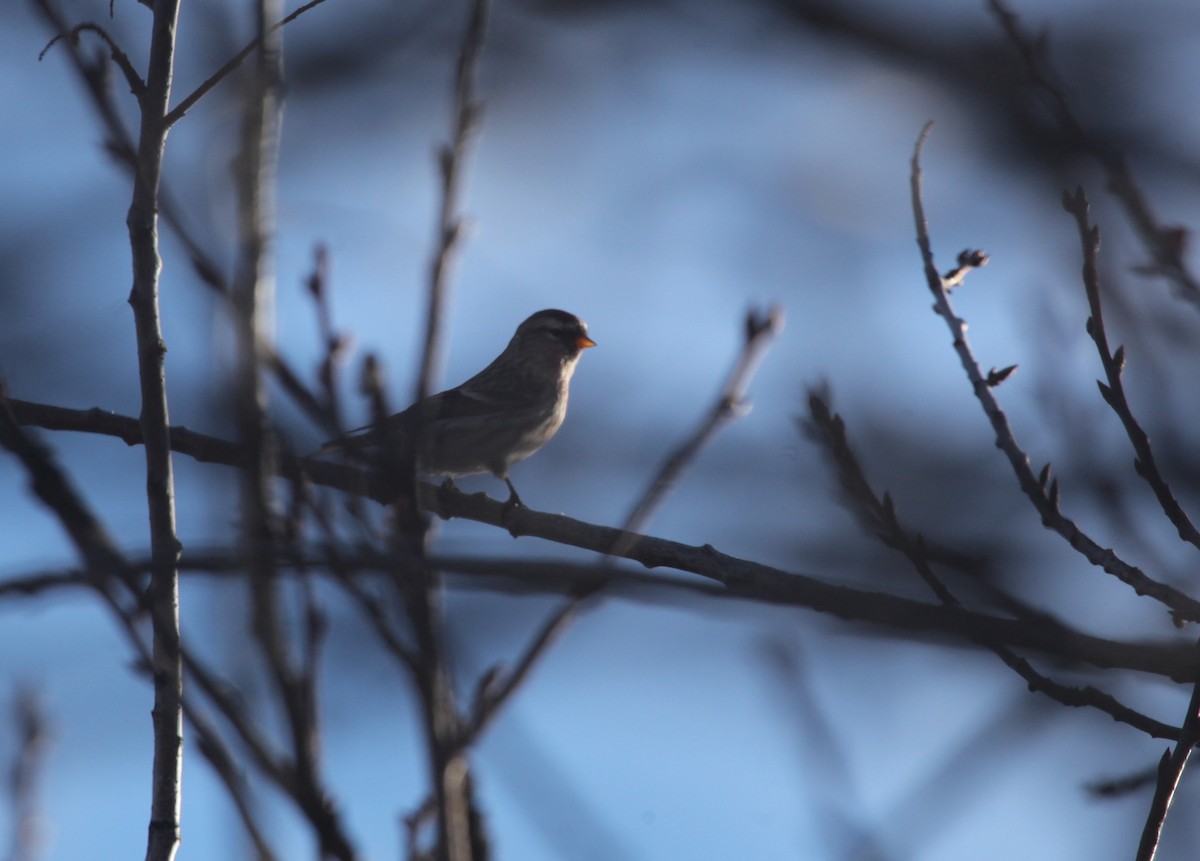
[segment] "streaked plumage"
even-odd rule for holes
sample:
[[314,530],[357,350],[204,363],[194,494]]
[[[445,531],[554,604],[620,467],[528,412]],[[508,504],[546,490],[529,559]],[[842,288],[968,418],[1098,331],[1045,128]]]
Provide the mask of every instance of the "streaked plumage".
[[583,349],[594,345],[583,322],[568,312],[550,309],[537,312],[521,323],[504,351],[483,370],[459,386],[434,395],[387,419],[386,430],[367,425],[325,445],[320,453],[339,450],[366,454],[384,444],[410,445],[416,437],[417,469],[423,473],[452,477],[488,472],[505,481],[511,491],[510,502],[521,502],[508,476],[509,467],[533,454],[555,434],[566,416],[570,380]]

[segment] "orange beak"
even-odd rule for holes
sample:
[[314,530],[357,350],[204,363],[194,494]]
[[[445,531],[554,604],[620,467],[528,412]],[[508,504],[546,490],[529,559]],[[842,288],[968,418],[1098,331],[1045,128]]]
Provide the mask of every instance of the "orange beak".
[[596,346],[596,342],[585,335],[581,335],[575,343],[576,347],[580,349],[590,348]]

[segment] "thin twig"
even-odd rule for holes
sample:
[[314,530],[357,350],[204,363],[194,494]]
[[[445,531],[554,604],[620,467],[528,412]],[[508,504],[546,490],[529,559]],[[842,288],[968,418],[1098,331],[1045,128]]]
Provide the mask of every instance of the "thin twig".
[[189,697],[185,697],[185,714],[196,735],[198,750],[209,763],[233,804],[254,848],[257,861],[276,861],[277,857],[260,825],[261,815],[254,807],[249,795],[249,788],[237,763],[235,755],[223,741],[215,727],[196,709],[190,707]]
[[[785,313],[776,305],[763,314],[753,310],[747,313],[744,325],[744,342],[728,377],[711,409],[702,419],[692,434],[668,456],[624,521],[623,527],[629,536],[628,541],[635,540],[634,535],[642,529],[701,451],[724,425],[748,412],[749,406],[746,400],[746,390],[768,346],[783,329]],[[618,556],[622,548],[619,544],[613,551]]]
[[140,99],[146,91],[146,84],[134,68],[128,56],[103,27],[91,22],[85,22],[77,25],[65,34],[57,34],[52,38],[38,55],[38,61],[42,60],[55,43],[63,39],[69,40],[73,44],[77,44],[80,34],[84,32],[93,32],[107,45],[111,59],[124,76],[132,94]]
[[202,98],[230,74],[254,51],[262,44],[264,39],[273,35],[281,28],[311,9],[326,1],[324,0],[311,0],[266,29],[179,103],[166,117],[167,125],[171,126],[180,119]]
[[[965,608],[931,566],[923,538],[910,534],[901,523],[894,502],[887,492],[880,499],[872,489],[846,436],[844,423],[816,393],[810,392],[808,432],[828,453],[838,472],[839,482],[845,497],[869,526],[871,532],[886,546],[903,554],[944,607],[961,610]],[[970,639],[994,653],[1026,682],[1029,690],[1042,693],[1065,706],[1094,708],[1151,736],[1167,738],[1174,728],[1140,713],[1093,686],[1073,687],[1063,685],[1038,672],[1026,659],[1018,655],[1003,643],[982,635],[970,633]]]
[[482,109],[476,91],[476,71],[482,51],[487,27],[489,0],[473,0],[469,19],[456,65],[451,140],[438,149],[437,162],[440,184],[440,199],[434,251],[430,264],[424,344],[415,394],[414,403],[419,403],[432,393],[441,368],[444,307],[447,301],[449,274],[455,251],[463,232],[463,221],[458,209],[469,146],[476,133]]
[[1136,455],[1135,470],[1151,488],[1164,513],[1176,529],[1181,539],[1200,549],[1200,533],[1174,495],[1159,468],[1148,435],[1135,418],[1125,392],[1122,376],[1125,360],[1124,346],[1118,346],[1114,352],[1110,349],[1102,311],[1097,260],[1100,243],[1100,230],[1089,223],[1089,203],[1081,186],[1074,194],[1063,193],[1063,205],[1067,212],[1074,216],[1079,232],[1083,255],[1082,277],[1090,309],[1087,330],[1097,347],[1107,383],[1098,383],[1102,397],[1120,419]]
[[911,162],[911,180],[912,202],[917,238],[928,287],[935,299],[934,311],[943,318],[953,338],[953,345],[974,391],[993,429],[997,445],[1008,459],[1021,489],[1041,516],[1043,525],[1057,533],[1092,564],[1126,583],[1139,595],[1148,596],[1167,606],[1178,622],[1200,620],[1200,602],[1172,587],[1150,577],[1138,568],[1125,562],[1113,550],[1103,548],[1060,511],[1058,481],[1051,478],[1048,465],[1038,476],[1034,473],[1027,454],[1018,445],[1006,415],[995,397],[993,382],[982,372],[966,337],[967,323],[954,312],[949,296],[935,266],[921,192],[920,153],[932,127],[931,122],[923,128],[915,146]]

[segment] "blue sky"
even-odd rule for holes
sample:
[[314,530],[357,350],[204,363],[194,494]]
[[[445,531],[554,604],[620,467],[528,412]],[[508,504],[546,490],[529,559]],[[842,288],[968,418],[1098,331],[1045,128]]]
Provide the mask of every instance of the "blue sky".
[[[1001,391],[1020,440],[1043,458],[1130,458],[1096,397],[1074,228],[1058,206],[1062,180],[1014,165],[988,106],[966,101],[957,82],[811,35],[772,5],[711,2],[560,11],[498,2],[479,78],[486,112],[469,168],[464,208],[473,224],[455,269],[444,381],[455,385],[492,358],[531,311],[560,306],[583,316],[599,346],[583,356],[563,432],[512,476],[529,506],[615,525],[654,467],[708,407],[737,350],[745,308],[777,303],[788,322],[751,388],[754,409],[708,449],[648,531],[811,574],[920,595],[914,575],[855,532],[816,450],[795,431],[806,386],[829,383],[874,480],[925,528],[966,540],[1004,525],[1027,537],[1002,553],[1019,585],[1052,578],[1073,622],[1090,629],[1166,635],[1160,615],[1077,562],[1014,492],[922,281],[909,203],[908,156],[925,120],[937,122],[925,152],[926,202],[936,251],[944,268],[963,247],[983,246],[993,258],[955,298],[984,366],[1022,366]],[[499,859],[854,857],[865,844],[892,858],[1127,857],[1144,816],[1144,800],[1089,802],[1082,784],[1153,763],[1163,747],[1094,714],[1070,713],[1036,700],[990,656],[863,630],[802,611],[709,601],[640,604],[614,601],[578,621],[481,745],[475,760]],[[335,316],[358,348],[344,372],[348,394],[363,351],[383,358],[394,404],[411,395],[436,197],[432,151],[447,136],[449,79],[459,17],[362,0],[326,3],[286,29],[289,74],[278,192],[277,333],[282,352],[310,375],[320,354],[314,319],[301,287],[316,242],[330,249]],[[0,9],[0,101],[14,120],[0,128],[4,312],[0,324],[0,369],[15,397],[137,414],[125,216],[129,184],[106,159],[92,112],[58,50],[36,62],[48,34],[24,4]],[[43,798],[49,858],[120,857],[143,851],[149,764],[149,689],[128,670],[129,654],[101,608],[84,597],[0,604],[0,687],[31,680],[42,690],[56,729]],[[367,857],[397,857],[402,834],[396,819],[421,800],[424,776],[408,689],[353,612],[331,592],[334,629],[326,688],[329,776]],[[1197,13],[1189,8],[1079,2],[1016,9],[1061,34],[1094,16],[1130,33],[1140,114],[1110,120],[1155,128],[1177,154],[1197,143],[1191,104]],[[163,304],[173,422],[226,435],[231,336],[221,313],[170,237],[164,241]],[[234,252],[231,160],[239,115],[236,88],[222,86],[171,133],[167,178],[195,234],[226,263]],[[146,545],[141,453],[116,441],[46,434],[123,546]],[[451,628],[466,670],[516,653],[554,602],[465,592],[451,597]],[[1,576],[70,563],[58,526],[31,500],[15,462],[0,457]],[[221,544],[233,533],[236,484],[228,472],[178,459],[180,535],[188,549]],[[237,823],[199,756],[186,763],[183,859],[246,855]],[[249,33],[238,3],[184,6],[176,93],[189,92]],[[185,586],[185,630],[239,683],[253,676],[240,662],[242,591]],[[981,4],[928,3],[873,14],[941,46],[993,40],[997,28]],[[569,550],[455,521],[440,529],[446,552],[570,558]],[[1138,256],[1095,171],[1081,165],[1114,258],[1124,273]],[[1138,165],[1169,217],[1194,224],[1194,196],[1155,164]],[[148,15],[134,3],[119,3],[111,28],[137,61]],[[307,851],[290,810],[263,792],[264,813],[291,854]],[[1169,721],[1182,711],[1176,690],[1135,679],[1126,683]],[[1146,321],[1186,315],[1159,286],[1143,298]],[[976,468],[1004,492],[982,501],[953,477]],[[321,432],[294,418],[286,428],[300,448],[317,445]],[[106,19],[107,3],[78,3],[72,19]],[[904,456],[931,438],[938,469]],[[1170,551],[1147,555],[1168,569],[1185,564]],[[1103,513],[1085,506],[1085,523],[1107,526]],[[501,495],[486,476],[463,485]]]

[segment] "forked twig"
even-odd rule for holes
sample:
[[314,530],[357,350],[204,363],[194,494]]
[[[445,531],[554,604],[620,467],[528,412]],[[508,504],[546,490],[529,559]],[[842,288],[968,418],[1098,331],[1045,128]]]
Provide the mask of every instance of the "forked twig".
[[202,98],[230,74],[254,51],[262,44],[264,39],[272,35],[281,28],[311,9],[326,1],[324,0],[310,0],[268,28],[231,58],[167,114],[166,120],[168,128],[180,119]]

